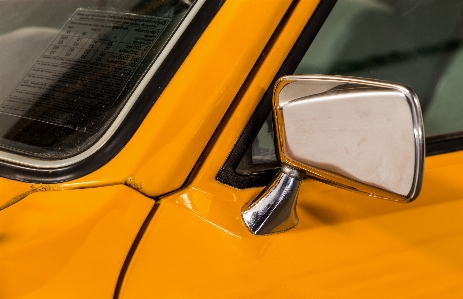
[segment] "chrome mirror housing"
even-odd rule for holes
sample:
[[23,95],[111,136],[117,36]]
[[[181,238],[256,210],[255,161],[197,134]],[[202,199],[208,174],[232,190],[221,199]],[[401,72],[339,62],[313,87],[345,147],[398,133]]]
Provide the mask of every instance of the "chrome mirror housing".
[[317,76],[286,76],[279,79],[274,87],[273,102],[274,124],[280,161],[283,167],[272,183],[263,190],[261,194],[242,209],[242,217],[245,224],[254,234],[268,234],[286,230],[297,226],[296,203],[297,193],[302,177],[307,176],[334,186],[365,194],[369,196],[400,202],[411,202],[417,197],[421,189],[425,151],[423,121],[419,102],[415,93],[406,86],[388,82],[359,78],[315,75]]

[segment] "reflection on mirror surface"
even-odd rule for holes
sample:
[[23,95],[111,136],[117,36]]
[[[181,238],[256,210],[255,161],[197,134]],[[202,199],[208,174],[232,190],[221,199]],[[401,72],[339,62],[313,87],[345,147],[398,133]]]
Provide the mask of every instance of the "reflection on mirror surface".
[[302,169],[314,177],[328,182],[332,182],[370,194],[391,199],[411,200],[415,198],[423,160],[422,119],[418,99],[412,91],[403,86],[385,82],[346,77],[326,76],[288,76],[280,79],[275,89],[274,100],[274,109],[280,156],[283,163]]

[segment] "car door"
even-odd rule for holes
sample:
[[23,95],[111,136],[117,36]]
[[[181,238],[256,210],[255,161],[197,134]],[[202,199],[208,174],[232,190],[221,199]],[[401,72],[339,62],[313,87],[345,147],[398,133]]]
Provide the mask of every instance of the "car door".
[[[156,213],[159,196],[176,190],[182,187],[240,87],[244,82],[291,3],[289,0],[261,1],[180,1],[64,1],[51,5],[51,1],[31,1],[1,3],[14,8],[1,10],[8,18],[23,13],[30,16],[15,21],[25,21],[30,30],[19,29],[20,44],[37,43],[36,36],[41,46],[15,47],[28,54],[31,48],[37,57],[28,57],[28,64],[21,65],[21,71],[27,73],[50,42],[58,43],[63,39],[55,37],[77,12],[85,19],[84,29],[96,22],[115,16],[125,25],[140,24],[141,19],[156,20],[158,11],[164,17],[171,17],[171,13],[184,15],[169,23],[171,34],[157,40],[147,66],[154,68],[157,62],[164,61],[153,71],[140,69],[131,79],[145,81],[136,85],[141,93],[131,92],[120,83],[117,87],[129,92],[134,104],[111,137],[92,154],[81,156],[83,148],[70,145],[77,155],[71,154],[72,163],[62,164],[58,157],[30,162],[31,157],[14,148],[16,156],[11,157],[11,151],[4,150],[6,140],[1,140],[0,160],[0,270],[1,276],[0,298],[27,298],[112,298],[117,291],[145,227]],[[11,135],[8,122],[0,122],[2,138],[6,132],[11,140],[16,136],[47,144],[57,142],[39,128],[45,125],[21,119],[22,128],[28,127],[29,131],[16,129]],[[8,70],[15,74],[15,62],[23,56],[12,50],[10,56],[2,56],[2,61],[10,59]],[[91,86],[99,90],[102,80],[111,81],[111,76],[98,76],[101,81],[93,81]],[[23,77],[17,74],[14,82],[4,81],[9,88],[14,89]],[[41,26],[52,28],[46,31],[48,42],[36,33]],[[67,132],[50,136],[72,140]],[[59,118],[62,113],[55,109],[47,116]],[[11,34],[5,25],[6,37],[15,37],[17,32]],[[62,147],[55,147],[55,154],[63,154]],[[118,117],[118,113],[105,113],[109,118]],[[46,56],[58,54],[51,48]],[[90,79],[99,72],[89,69],[91,74]],[[61,101],[51,101],[58,109]],[[80,126],[73,131],[83,132],[84,128]],[[75,55],[68,49],[63,54]],[[97,96],[94,104],[102,104]],[[62,101],[74,100],[63,96]],[[109,130],[100,127],[105,135]],[[151,28],[157,22],[149,22]],[[60,61],[68,62],[64,56]],[[147,35],[153,36],[149,29]]]
[[[244,84],[202,155],[184,188],[161,198],[157,212],[145,230],[125,272],[118,294],[120,298],[151,297],[293,297],[335,298],[340,297],[371,298],[458,298],[462,296],[463,270],[463,223],[460,218],[463,207],[463,186],[461,178],[463,159],[460,119],[461,103],[459,99],[459,63],[461,6],[458,2],[340,1],[332,8],[335,1],[321,1],[313,15],[316,3],[305,1],[294,2]],[[299,225],[294,229],[281,233],[256,237],[243,226],[240,214],[241,208],[256,196],[270,180],[279,166],[273,148],[269,100],[273,82],[280,76],[295,72],[308,73],[317,72],[380,78],[408,84],[416,90],[422,101],[426,127],[428,156],[425,161],[424,180],[421,194],[415,202],[405,205],[376,199],[343,190],[308,179],[303,181],[297,204]]]

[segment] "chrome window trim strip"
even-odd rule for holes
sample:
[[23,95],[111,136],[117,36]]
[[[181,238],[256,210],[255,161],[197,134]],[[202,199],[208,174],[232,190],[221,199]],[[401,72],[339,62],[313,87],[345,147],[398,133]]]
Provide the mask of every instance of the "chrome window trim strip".
[[0,151],[0,160],[14,164],[41,169],[53,169],[68,166],[82,161],[96,152],[111,138],[127,115],[140,95],[165,59],[189,25],[200,9],[207,0],[198,0],[186,15],[160,53],[151,67],[136,88],[116,118],[108,129],[96,143],[88,149],[81,153],[70,158],[59,160],[54,160],[50,161],[35,159],[11,153]]

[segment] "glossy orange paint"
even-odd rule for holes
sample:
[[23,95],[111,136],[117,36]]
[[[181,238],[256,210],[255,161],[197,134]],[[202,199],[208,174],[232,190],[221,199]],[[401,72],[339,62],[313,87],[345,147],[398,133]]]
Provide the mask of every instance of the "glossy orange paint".
[[[158,196],[181,187],[229,106],[291,3],[291,0],[257,0],[253,1],[227,0],[200,38],[186,59],[130,141],[115,158],[96,171],[80,178],[67,182],[67,184],[95,181],[121,181],[128,177],[133,177],[142,183],[141,192],[149,196]],[[29,183],[19,188],[4,188],[15,190],[14,196],[29,188]],[[0,204],[10,199],[11,195],[0,194]],[[16,184],[0,177],[1,184]]]
[[341,190],[310,180],[304,181],[297,207],[300,222],[296,229],[284,233],[267,236],[253,236],[242,225],[239,213],[243,204],[257,195],[260,189],[239,190],[217,183],[214,179],[214,164],[209,157],[188,188],[164,198],[137,251],[127,274],[121,298],[148,298],[156,296],[164,298],[242,298],[246,297],[273,298],[437,298],[461,298],[463,294],[463,223],[460,218],[463,207],[463,188],[455,179],[461,172],[463,165],[463,151],[450,154],[428,158],[422,195],[412,204],[399,204],[367,197]]
[[[240,219],[240,208],[259,193],[261,188],[238,190],[219,183],[214,179],[240,131],[235,128],[246,126],[245,118],[239,117],[253,105],[244,100],[249,93],[245,93],[209,150],[204,161],[186,188],[162,199],[158,210],[134,256],[121,292],[121,298],[149,297],[156,296],[167,298],[223,297],[236,298],[252,296],[274,298],[288,297],[343,298],[393,298],[433,298],[437,297],[460,298],[463,294],[463,223],[460,218],[463,207],[463,189],[458,178],[463,167],[463,151],[426,158],[424,185],[421,196],[412,204],[399,204],[367,197],[309,180],[303,182],[298,202],[297,211],[300,219],[298,228],[284,233],[268,236],[254,236],[247,231]],[[159,273],[156,280],[149,279]]]
[[25,183],[23,182],[11,180],[3,178],[0,177],[0,206],[4,206],[5,205],[10,201],[19,195],[26,192],[30,190],[31,188],[30,184]]
[[116,157],[100,169],[75,181],[91,181],[104,179],[117,180],[130,176],[142,182],[142,192],[150,196],[157,196],[181,187],[255,62],[290,4],[290,0],[231,1],[225,2],[212,22],[200,38],[178,71],[130,141]]
[[[291,0],[251,1],[237,1],[229,0],[223,6],[209,27],[197,43],[129,144],[108,164],[91,174],[69,182],[48,186],[44,192],[32,192],[0,213],[0,270],[8,276],[2,275],[0,292],[1,298],[15,298],[19,296],[30,298],[59,297],[98,298],[111,297],[125,258],[138,230],[153,204],[152,200],[123,185],[128,177],[133,178],[138,184],[137,190],[150,195],[157,195],[174,190],[182,185],[214,131],[290,4]],[[32,184],[0,178],[0,206],[32,189]]]
[[292,42],[289,32],[294,33],[292,18],[300,18],[313,8],[303,7],[309,3],[301,1],[256,70],[243,87],[203,155],[203,162],[198,165],[186,187],[161,199],[160,207],[148,228],[133,257],[121,290],[120,298],[148,298],[152,297],[173,298],[246,298],[250,297],[281,298],[433,298],[437,297],[458,298],[463,297],[463,222],[460,215],[463,210],[463,187],[459,179],[463,163],[463,151],[426,158],[423,190],[419,198],[411,204],[399,204],[360,195],[309,180],[303,182],[298,201],[297,211],[300,220],[297,228],[284,233],[267,236],[253,236],[243,225],[240,216],[242,206],[257,195],[263,188],[239,190],[219,183],[215,178],[276,71],[275,62],[281,63],[284,56],[283,44]]
[[[121,182],[133,175],[142,186],[141,191],[150,195],[158,195],[180,188],[193,167],[197,163],[188,183],[181,189],[162,198],[159,206],[132,258],[119,294],[120,298],[264,297],[371,298],[437,297],[458,298],[463,297],[463,223],[460,216],[463,209],[463,190],[459,179],[463,163],[463,151],[426,158],[423,193],[413,204],[403,205],[365,197],[309,180],[304,181],[298,203],[299,227],[286,233],[261,237],[252,236],[241,223],[240,208],[260,192],[261,188],[240,190],[218,183],[215,178],[258,103],[319,1],[298,1],[288,19],[260,57],[261,52],[289,5],[286,0],[252,1],[228,0],[199,41],[130,142],[112,161],[94,173],[67,183],[73,185],[90,182],[100,182],[99,188],[34,193],[0,213],[0,267],[3,272],[0,281],[0,298],[14,298],[23,295],[28,298],[111,298],[124,260],[137,233],[154,202],[134,190],[122,185],[110,186],[109,182]],[[1,201],[29,190],[29,184],[0,179]],[[235,96],[235,100],[216,130],[217,125]]]
[[0,212],[0,298],[113,298],[114,290],[123,264],[135,238],[145,219],[154,206],[154,201],[126,186],[113,186],[111,187],[63,191],[41,192],[32,194],[23,200]]

